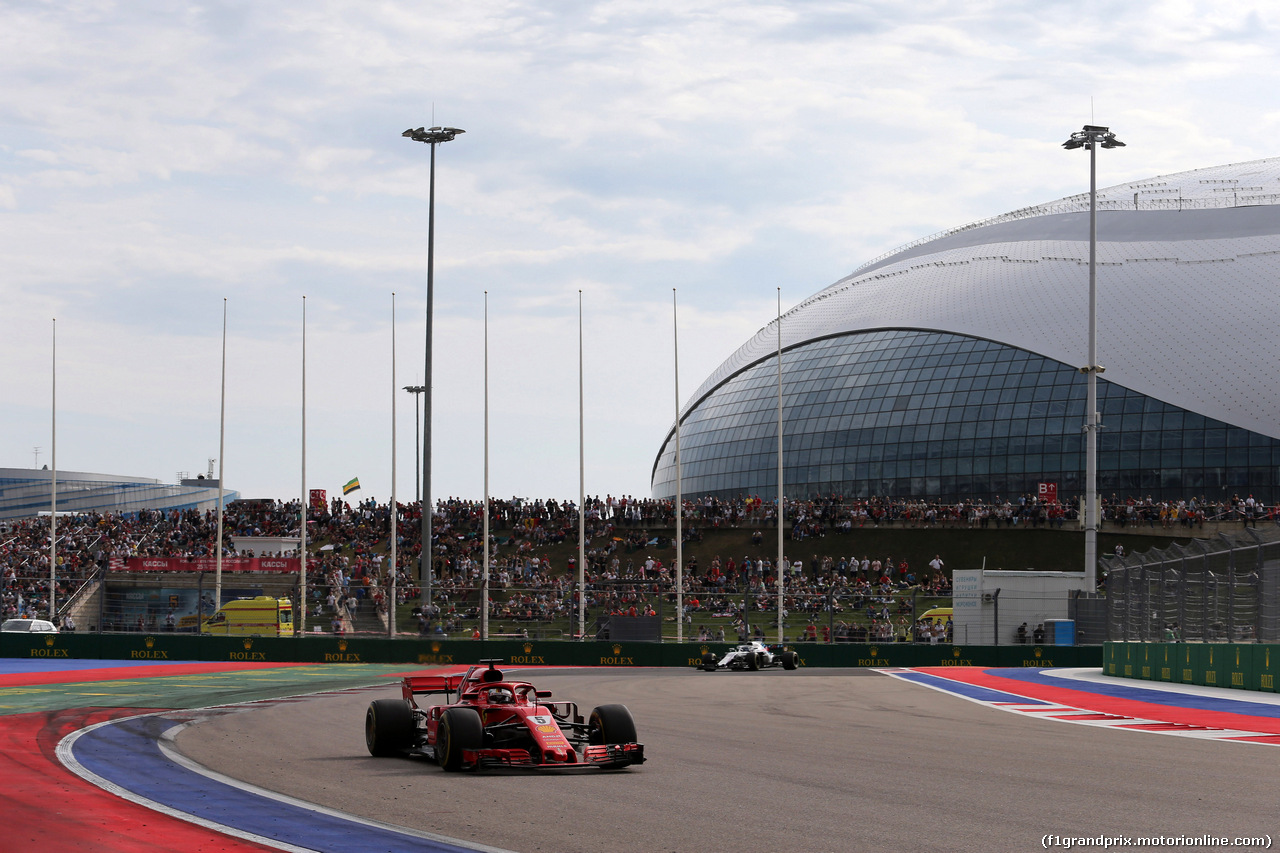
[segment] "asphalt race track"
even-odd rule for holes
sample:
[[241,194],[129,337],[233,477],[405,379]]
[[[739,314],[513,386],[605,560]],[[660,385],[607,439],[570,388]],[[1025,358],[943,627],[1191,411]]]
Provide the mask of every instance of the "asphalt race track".
[[420,760],[371,758],[363,742],[363,714],[371,699],[399,696],[397,684],[327,693],[196,719],[174,738],[177,751],[205,767],[270,790],[370,819],[519,853],[721,853],[822,853],[826,851],[1010,851],[1041,849],[1043,836],[1277,836],[1280,781],[1274,747],[1057,722],[1019,715],[865,669],[744,672],[555,670],[520,675],[589,711],[596,704],[620,702],[631,708],[649,761],[623,772],[546,775],[494,771],[448,774]]

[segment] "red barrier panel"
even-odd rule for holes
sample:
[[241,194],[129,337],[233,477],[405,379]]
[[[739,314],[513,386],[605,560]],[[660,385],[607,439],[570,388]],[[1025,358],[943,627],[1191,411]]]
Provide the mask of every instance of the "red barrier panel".
[[[122,560],[111,560],[109,568],[113,571],[146,572],[215,572],[217,559],[211,558],[188,559],[184,558],[135,557]],[[254,558],[223,558],[221,569],[225,572],[255,572],[298,573],[300,568],[300,558],[256,557]]]

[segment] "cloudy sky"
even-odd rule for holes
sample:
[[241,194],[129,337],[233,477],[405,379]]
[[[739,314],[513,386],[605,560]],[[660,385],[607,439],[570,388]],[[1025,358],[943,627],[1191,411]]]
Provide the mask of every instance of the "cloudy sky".
[[1087,155],[1058,147],[1082,123],[1109,124],[1129,146],[1100,159],[1099,184],[1280,154],[1276,8],[1252,2],[969,1],[961,2],[642,0],[531,2],[147,2],[0,0],[0,467],[40,467],[52,461],[51,383],[56,362],[57,468],[173,479],[218,458],[223,309],[227,312],[225,481],[245,497],[294,498],[302,485],[303,304],[306,299],[306,485],[335,492],[359,476],[363,498],[391,496],[394,398],[399,497],[411,500],[415,487],[415,398],[394,388],[423,382],[428,147],[400,137],[405,128],[443,123],[467,132],[437,150],[433,495],[483,495],[485,292],[487,299],[491,494],[568,498],[578,495],[579,291],[583,315],[586,492],[648,495],[651,464],[676,410],[673,334],[678,316],[679,390],[683,398],[776,312],[779,287],[784,310],[896,245],[951,227],[1088,189]]

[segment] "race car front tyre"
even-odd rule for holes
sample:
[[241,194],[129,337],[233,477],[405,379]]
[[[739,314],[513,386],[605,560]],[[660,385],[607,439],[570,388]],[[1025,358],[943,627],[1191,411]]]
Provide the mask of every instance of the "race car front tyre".
[[785,670],[796,670],[799,664],[799,657],[797,651],[786,651],[781,653],[781,657],[782,665]]
[[596,707],[591,713],[589,721],[588,738],[589,745],[634,743],[638,740],[634,720],[628,708],[620,703]]
[[760,658],[756,652],[748,652],[745,656],[747,669],[751,671],[756,671],[760,669]]
[[711,652],[708,651],[703,654],[701,660],[701,667],[704,671],[713,672],[718,669],[716,656]]
[[367,748],[371,755],[381,757],[393,755],[412,745],[415,728],[413,712],[408,702],[402,699],[382,699],[373,701],[367,710],[365,724],[365,736]]
[[484,733],[482,721],[478,713],[471,708],[455,707],[444,709],[438,724],[435,751],[438,765],[447,771],[457,771],[463,768],[463,750],[477,750],[483,746]]

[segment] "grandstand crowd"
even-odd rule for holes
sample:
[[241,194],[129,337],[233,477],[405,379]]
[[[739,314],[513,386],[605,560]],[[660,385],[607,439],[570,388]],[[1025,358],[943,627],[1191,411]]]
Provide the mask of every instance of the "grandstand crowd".
[[[692,561],[684,567],[685,621],[692,626],[702,615],[729,615],[745,630],[751,611],[776,608],[776,581],[783,571],[788,613],[866,613],[868,628],[860,620],[827,628],[845,636],[866,630],[874,641],[911,631],[910,613],[897,611],[893,591],[912,588],[934,596],[950,594],[948,572],[864,555],[773,565],[768,558],[716,559],[704,567]],[[511,499],[489,502],[492,619],[519,623],[570,617],[577,610],[576,564],[553,566],[541,553],[541,546],[578,540],[579,510],[573,501]],[[675,571],[650,556],[653,547],[671,546],[662,536],[676,526],[674,501],[607,496],[589,498],[584,506],[587,607],[600,614],[646,614],[670,607]],[[308,542],[329,546],[308,551],[308,616],[340,618],[368,602],[385,612],[389,573],[391,507],[369,499],[355,504],[336,499],[308,510]],[[94,513],[58,517],[57,600],[64,603],[82,585],[114,562],[133,557],[213,557],[218,543],[217,512],[146,510],[128,514]],[[1060,527],[1076,518],[1075,504],[1045,503],[1033,497],[949,502],[830,496],[788,501],[785,510],[792,543],[872,527]],[[484,502],[447,498],[438,501],[432,519],[433,604],[419,615],[423,630],[454,630],[478,613],[483,556]],[[0,613],[6,618],[47,613],[50,577],[49,517],[43,516],[0,523]],[[1150,528],[1203,527],[1207,521],[1249,524],[1276,520],[1276,510],[1251,498],[1160,500],[1103,498],[1103,525]],[[683,501],[682,532],[685,541],[698,541],[707,529],[748,528],[757,544],[776,519],[776,504],[752,495],[735,499],[693,498]],[[223,556],[298,556],[237,553],[232,537],[297,537],[302,506],[296,501],[235,501],[223,513]],[[416,579],[421,537],[421,508],[416,503],[397,505],[397,604],[420,597]]]

